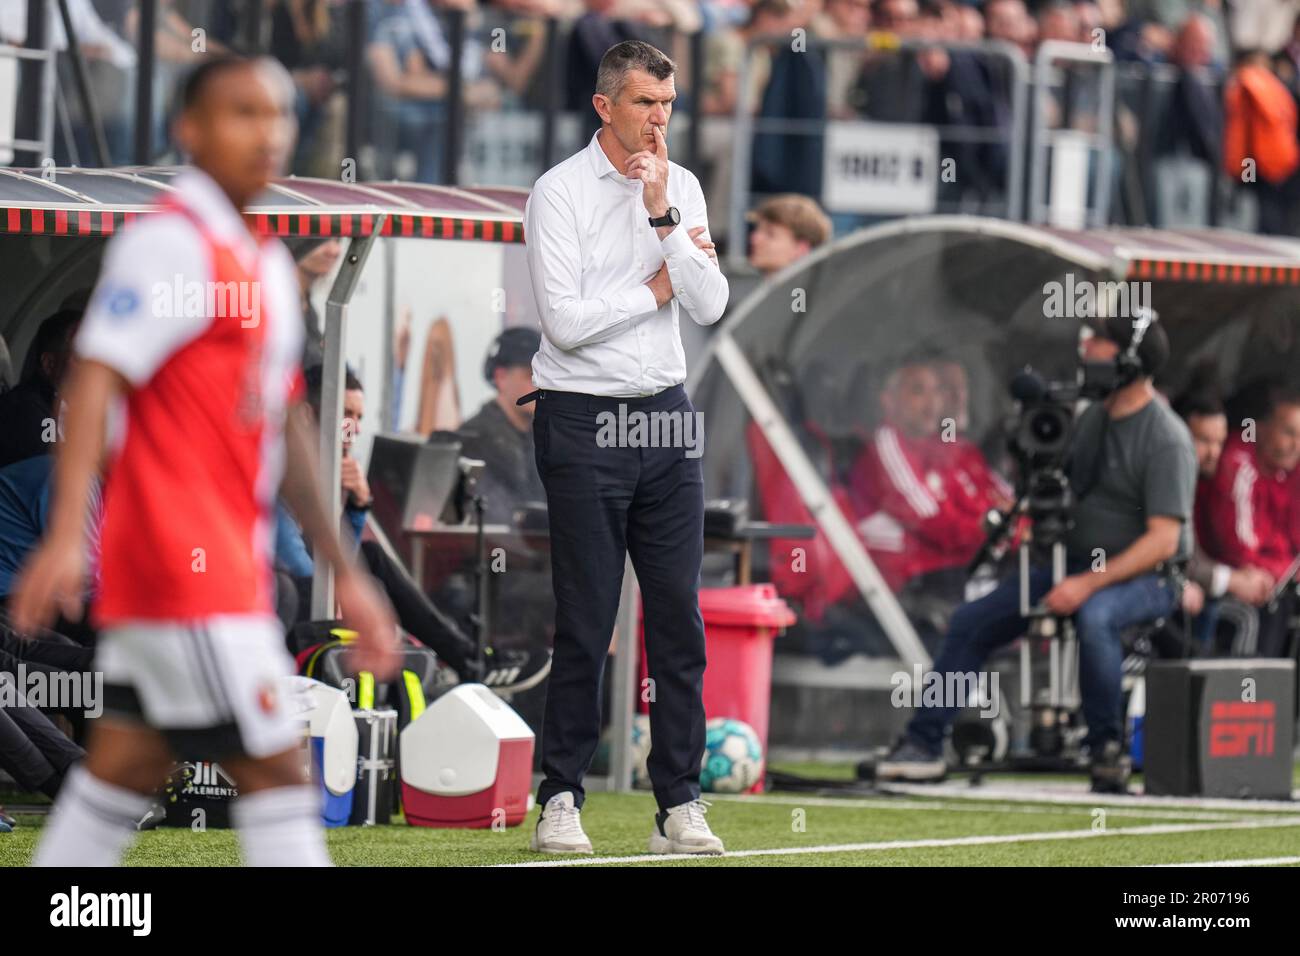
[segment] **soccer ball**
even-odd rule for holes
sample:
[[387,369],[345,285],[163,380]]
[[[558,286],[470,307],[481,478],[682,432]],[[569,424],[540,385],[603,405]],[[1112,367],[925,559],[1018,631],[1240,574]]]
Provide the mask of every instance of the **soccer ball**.
[[761,744],[754,730],[744,722],[728,718],[715,718],[708,721],[706,727],[706,745],[701,772],[701,789],[707,792],[738,793],[746,791],[764,778],[764,758]]
[[632,778],[633,786],[639,789],[651,789],[651,784],[648,771],[648,757],[651,749],[650,726],[650,720],[648,714],[636,714],[632,723],[631,736],[631,744],[633,755],[633,763]]

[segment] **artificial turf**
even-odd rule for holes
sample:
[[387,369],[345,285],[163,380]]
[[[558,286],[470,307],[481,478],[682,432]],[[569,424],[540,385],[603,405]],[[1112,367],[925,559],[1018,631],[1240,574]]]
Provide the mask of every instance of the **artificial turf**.
[[[656,865],[1096,866],[1300,857],[1300,812],[1260,808],[1241,800],[1229,809],[1135,802],[1121,806],[1062,805],[1038,801],[1028,785],[1022,799],[954,799],[949,796],[816,796],[792,792],[715,800],[708,819],[731,851],[765,851],[760,854],[700,860],[665,860]],[[537,810],[532,811],[523,825],[502,830],[439,830],[396,824],[380,827],[335,829],[327,833],[331,855],[339,865],[377,866],[484,865],[556,860],[530,852],[526,845]],[[655,807],[650,794],[591,793],[584,810],[583,823],[600,858],[644,856]],[[241,859],[233,832],[162,829],[141,834],[126,860],[128,864],[151,866],[236,866]],[[0,836],[0,866],[16,866],[29,862],[44,816],[25,813],[13,833]],[[819,776],[849,776],[843,766],[782,766]],[[916,841],[972,840],[964,845],[928,846]],[[1180,828],[1178,832],[1142,832],[1166,826]],[[981,842],[982,838],[1009,838],[1012,842]],[[655,865],[653,861],[627,860],[631,863]]]

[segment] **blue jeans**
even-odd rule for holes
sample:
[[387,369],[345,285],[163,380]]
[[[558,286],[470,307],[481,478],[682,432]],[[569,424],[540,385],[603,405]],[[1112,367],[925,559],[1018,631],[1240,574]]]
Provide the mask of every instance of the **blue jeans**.
[[[1164,577],[1151,573],[1102,589],[1086,601],[1074,616],[1079,647],[1079,673],[1082,709],[1088,732],[1084,742],[1095,752],[1107,742],[1122,740],[1122,665],[1124,653],[1120,636],[1131,626],[1152,622],[1172,612],[1174,595]],[[1020,615],[1019,574],[1004,579],[995,590],[979,600],[964,605],[955,612],[933,670],[941,674],[978,672],[994,650],[1025,634],[1026,619]],[[960,709],[954,706],[920,708],[906,728],[910,740],[934,754],[940,753],[946,730]],[[1051,573],[1046,566],[1032,569],[1030,579],[1031,602],[1037,603],[1051,588]]]

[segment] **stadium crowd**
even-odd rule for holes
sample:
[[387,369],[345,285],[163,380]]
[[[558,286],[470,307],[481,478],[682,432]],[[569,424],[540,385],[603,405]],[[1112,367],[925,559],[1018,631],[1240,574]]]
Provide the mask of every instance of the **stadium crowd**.
[[[276,0],[258,5],[264,16],[254,24],[241,5],[198,0],[161,0],[156,43],[154,154],[169,156],[164,120],[177,79],[206,51],[265,49],[291,69],[301,133],[294,172],[336,177],[344,160],[356,160],[358,178],[395,176],[431,182],[449,181],[447,141],[460,142],[459,175],[480,181],[530,183],[543,166],[541,114],[554,108],[572,122],[557,131],[556,156],[585,140],[595,63],[605,48],[626,37],[654,41],[681,64],[679,113],[701,118],[697,163],[724,244],[731,174],[732,118],[742,95],[760,121],[752,145],[752,193],[821,195],[820,138],[781,128],[784,120],[864,119],[968,129],[944,145],[943,155],[957,159],[962,186],[941,189],[940,203],[994,211],[1002,200],[1011,138],[1009,77],[998,57],[950,45],[997,41],[1031,59],[1043,41],[1069,41],[1112,51],[1118,64],[1114,219],[1140,224],[1252,222],[1263,232],[1295,232],[1297,149],[1296,97],[1300,94],[1300,25],[1294,5],[1276,0],[1130,0],[983,0],[495,0],[364,0],[364,78],[347,75],[348,43],[358,20],[343,0]],[[89,70],[113,165],[132,161],[129,103],[136,65],[137,5],[129,0],[71,0],[70,11]],[[1097,116],[1096,93],[1064,76],[1048,96],[1053,123],[1087,131]],[[92,133],[73,95],[64,104],[72,137],[57,136],[59,163],[92,164]],[[0,39],[22,43],[27,4],[14,1],[0,11]],[[347,104],[362,115],[360,156],[346,156]],[[459,52],[461,114],[452,113],[450,76],[455,36],[464,36]],[[1235,180],[1251,186],[1257,212],[1241,214]],[[747,45],[766,37],[751,52],[746,90],[739,89]],[[861,223],[856,217],[836,216],[837,232]],[[56,47],[66,46],[60,22],[52,23]],[[1180,187],[1195,194],[1190,201],[1171,198]]]

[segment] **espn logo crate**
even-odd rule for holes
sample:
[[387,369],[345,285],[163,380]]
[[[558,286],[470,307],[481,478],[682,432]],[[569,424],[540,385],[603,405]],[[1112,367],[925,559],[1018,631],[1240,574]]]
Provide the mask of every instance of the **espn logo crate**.
[[1290,799],[1295,722],[1295,662],[1277,659],[1154,662],[1146,670],[1147,712],[1145,721],[1147,748],[1144,770],[1146,794],[1180,796],[1196,795],[1233,798]]

